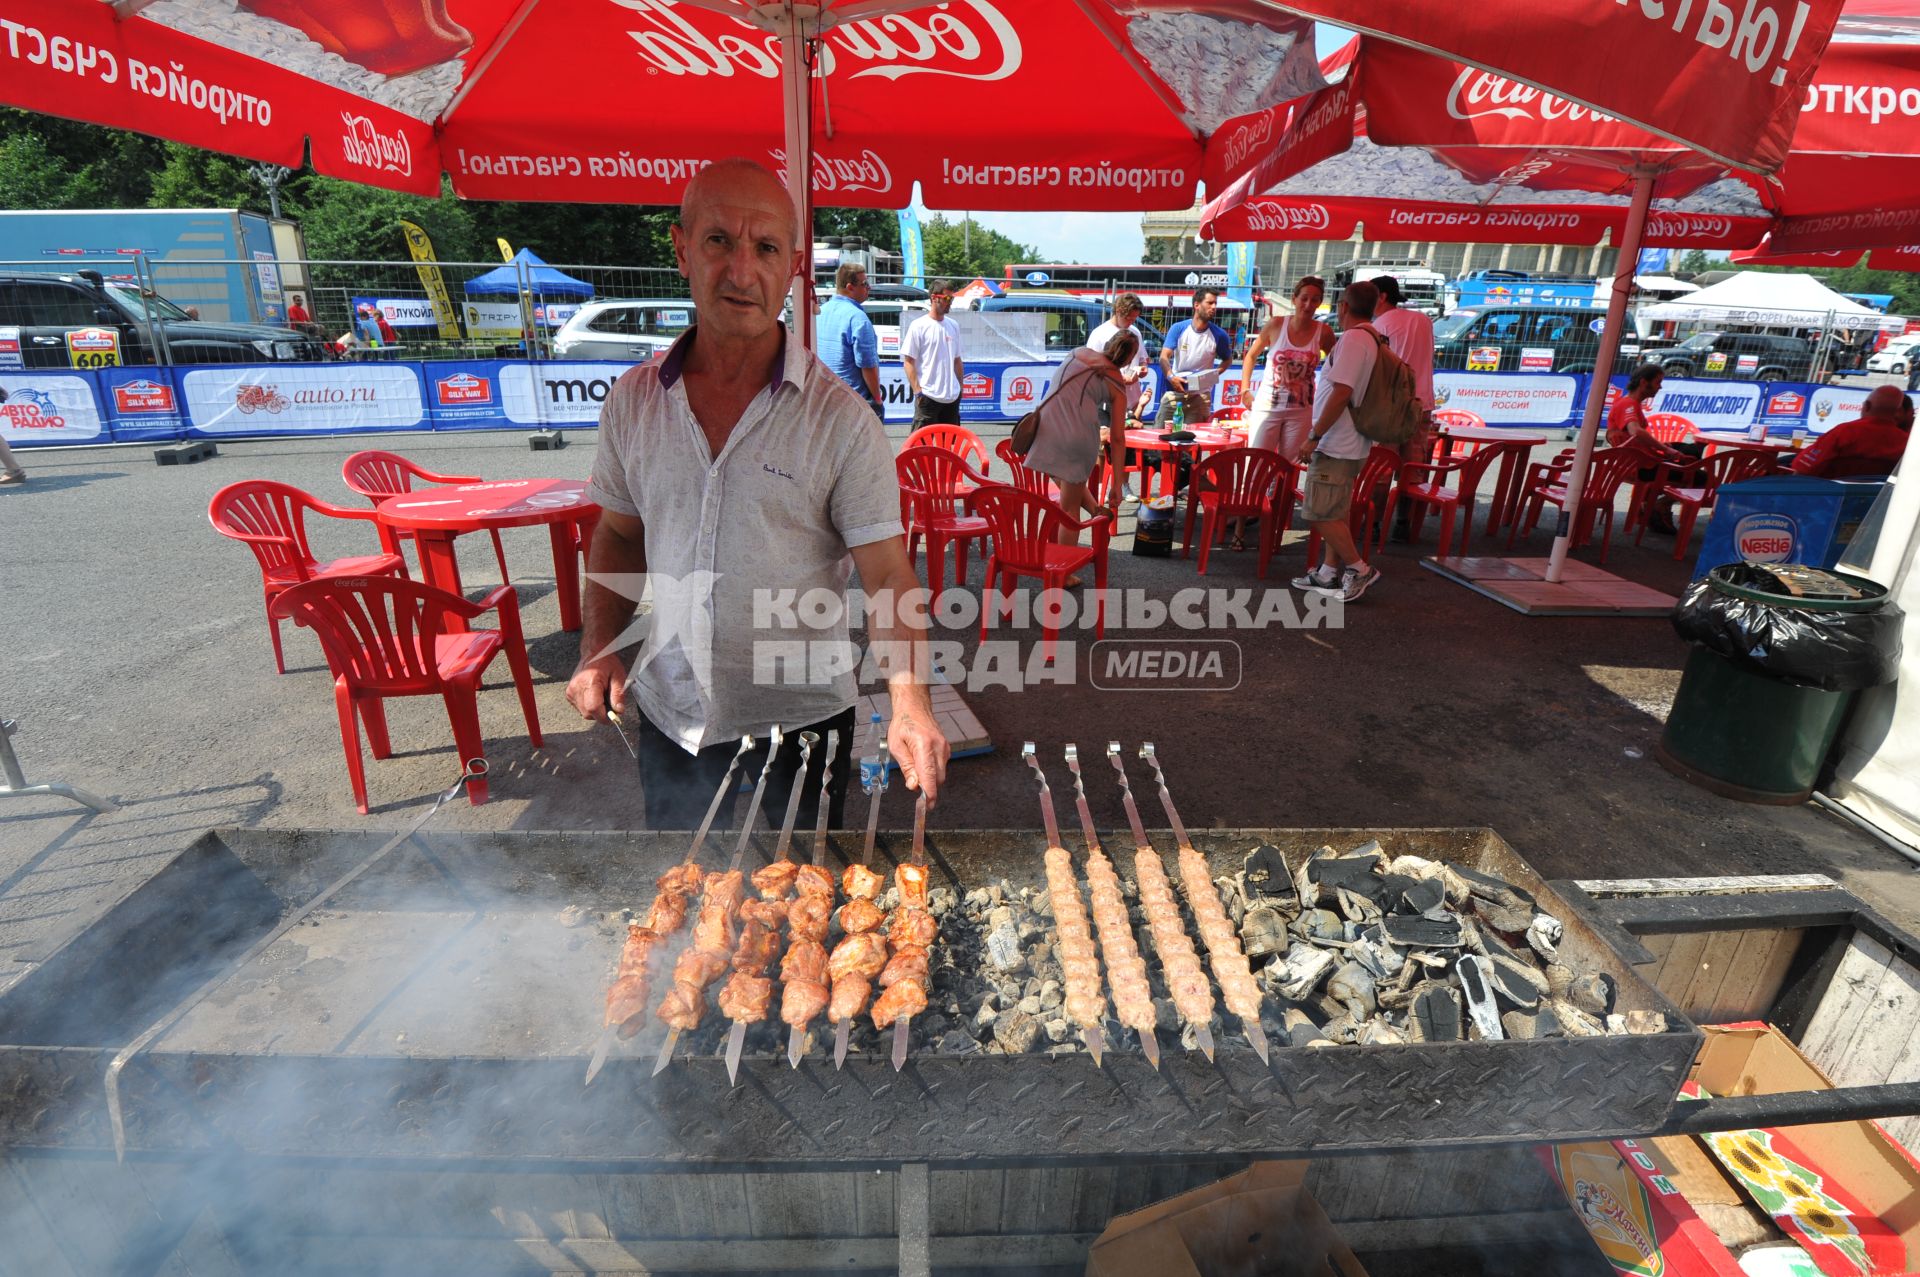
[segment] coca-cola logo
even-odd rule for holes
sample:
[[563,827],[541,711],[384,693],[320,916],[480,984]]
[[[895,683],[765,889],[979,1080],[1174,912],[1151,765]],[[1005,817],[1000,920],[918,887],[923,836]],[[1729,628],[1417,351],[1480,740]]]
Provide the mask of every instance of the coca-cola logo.
[[1469,67],[1462,69],[1449,91],[1446,104],[1447,112],[1452,118],[1464,121],[1491,116],[1519,119],[1582,121],[1609,123],[1615,118],[1578,103],[1542,91],[1530,85]]
[[[820,74],[895,80],[918,73],[981,81],[1003,80],[1022,66],[1022,45],[1013,25],[990,0],[954,0],[925,9],[842,22],[825,35],[820,49]],[[781,64],[778,38],[746,20],[719,16],[672,0],[611,0],[634,16],[636,26],[627,31],[650,74],[729,77],[743,74],[769,80],[779,77]]]
[[1245,206],[1247,230],[1270,231],[1325,230],[1330,227],[1331,219],[1328,209],[1321,203],[1287,203],[1275,200],[1250,200]]
[[[857,155],[850,157],[833,157],[815,150],[813,157],[812,189],[818,193],[868,191],[884,193],[892,190],[893,185],[890,170],[882,158],[870,148]],[[787,177],[786,154],[782,147],[769,150],[779,178],[784,183]]]
[[1272,108],[1262,112],[1252,120],[1236,125],[1225,139],[1222,148],[1222,156],[1225,167],[1230,170],[1238,168],[1249,156],[1254,148],[1265,144],[1271,139],[1276,113],[1283,108]]
[[1671,237],[1686,236],[1693,237],[1728,236],[1733,228],[1733,219],[1726,216],[1683,213],[1655,212],[1649,214],[1645,231],[1647,236]]
[[392,134],[383,134],[368,116],[342,111],[343,132],[341,143],[343,157],[349,162],[371,170],[391,172],[405,176],[411,175],[413,168],[410,142],[404,131],[397,127]]

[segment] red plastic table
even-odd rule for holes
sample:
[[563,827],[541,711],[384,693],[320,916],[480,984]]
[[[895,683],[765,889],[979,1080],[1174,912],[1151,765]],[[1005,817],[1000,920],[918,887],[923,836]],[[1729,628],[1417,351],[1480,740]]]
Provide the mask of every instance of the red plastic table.
[[600,508],[586,497],[586,483],[568,480],[526,479],[426,488],[385,499],[375,509],[377,519],[385,525],[414,534],[427,583],[457,595],[463,593],[453,541],[461,534],[500,528],[545,524],[549,527],[562,629],[580,629],[580,569],[576,552],[584,540],[583,532],[599,517]]
[[1726,432],[1696,432],[1695,437],[1704,445],[1703,454],[1710,456],[1719,448],[1744,448],[1769,451],[1779,454],[1797,452],[1800,446],[1790,441],[1753,440],[1744,433]]
[[1486,530],[1489,535],[1510,520],[1511,513],[1519,501],[1523,475],[1519,463],[1532,447],[1547,443],[1547,437],[1528,435],[1510,430],[1468,426],[1443,426],[1437,431],[1440,459],[1449,459],[1455,443],[1523,445],[1509,448],[1501,458]]
[[1145,453],[1160,452],[1161,496],[1173,496],[1176,480],[1177,454],[1183,451],[1196,459],[1211,451],[1245,445],[1246,431],[1201,425],[1191,428],[1195,439],[1189,443],[1173,443],[1160,439],[1161,430],[1151,427],[1126,430],[1124,444],[1142,454],[1134,467],[1141,477],[1141,501],[1149,500],[1151,494],[1148,483],[1151,472]]

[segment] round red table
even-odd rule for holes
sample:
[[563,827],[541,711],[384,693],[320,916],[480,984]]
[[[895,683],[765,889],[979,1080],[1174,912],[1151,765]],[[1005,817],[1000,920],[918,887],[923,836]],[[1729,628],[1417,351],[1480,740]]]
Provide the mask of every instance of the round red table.
[[1776,453],[1797,452],[1802,445],[1797,445],[1789,440],[1776,441],[1772,439],[1754,440],[1744,433],[1726,432],[1696,432],[1694,437],[1704,444],[1704,455],[1711,455],[1719,448],[1744,448],[1769,451]]
[[578,552],[584,545],[601,509],[586,497],[586,483],[560,479],[526,479],[426,488],[389,498],[376,505],[375,514],[380,523],[410,533],[416,538],[426,583],[460,596],[462,591],[454,543],[458,535],[485,530],[546,524],[549,528],[562,629],[580,629],[580,580]]
[[[1481,427],[1444,425],[1436,432],[1441,460],[1449,458],[1455,443],[1515,445],[1503,453],[1485,531],[1490,534],[1510,520],[1512,511],[1519,503],[1523,472],[1518,464],[1533,448],[1548,441],[1545,436],[1528,435],[1519,431]],[[1466,516],[1470,524],[1472,515],[1469,510]]]
[[1202,425],[1190,428],[1195,440],[1187,443],[1176,443],[1162,440],[1159,436],[1164,432],[1154,427],[1130,429],[1125,432],[1125,445],[1142,454],[1136,463],[1135,470],[1141,477],[1140,500],[1145,501],[1151,497],[1147,481],[1151,472],[1145,453],[1160,452],[1161,496],[1172,496],[1176,482],[1177,458],[1180,451],[1197,458],[1210,451],[1245,445],[1246,431]]

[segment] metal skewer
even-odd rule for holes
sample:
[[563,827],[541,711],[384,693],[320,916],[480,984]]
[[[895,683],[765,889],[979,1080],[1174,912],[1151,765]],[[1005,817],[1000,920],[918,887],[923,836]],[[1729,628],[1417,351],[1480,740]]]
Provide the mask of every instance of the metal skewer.
[[[803,731],[799,736],[800,759],[790,790],[776,849],[775,860],[790,860],[793,831],[804,790],[804,781],[813,745],[819,741],[818,733]],[[748,1026],[748,1021],[736,1020],[731,1028],[725,1054],[730,1084],[737,1084],[737,1071]],[[773,752],[769,752],[769,768],[773,760]]]
[[[925,830],[928,801],[926,793],[923,789],[916,801],[915,807],[912,852],[912,862],[919,866],[925,866]],[[903,1068],[907,1056],[909,1026],[911,1017],[903,1015],[895,1019],[892,1058],[893,1069],[897,1072]]]
[[[884,732],[880,732],[877,721],[873,728],[879,735],[878,748],[879,770],[872,776],[866,775],[863,767],[862,781],[871,797],[861,862],[864,867],[870,867],[876,842],[881,803],[888,777],[888,748]],[[849,1045],[852,1017],[842,1020],[836,1029],[834,1056],[836,1070],[842,1067]]]
[[614,710],[610,699],[605,712],[605,719],[613,726],[630,756],[638,761],[637,749],[622,724],[619,711]]
[[[772,730],[767,758],[752,796],[728,872],[738,869],[758,816],[767,776],[783,738],[777,724]],[[725,798],[731,791],[729,787],[740,761],[756,742],[752,735],[742,735],[740,746],[717,791],[689,852],[689,862],[697,855]],[[670,1029],[660,1049],[652,1075],[656,1076],[667,1067],[680,1036],[680,1029]]]
[[[1083,780],[1080,770],[1076,745],[1068,744],[1065,748],[1066,761],[1074,779],[1075,799],[1089,856],[1103,854],[1085,794]],[[1139,1033],[1143,1053],[1155,1069],[1159,1069],[1160,1055],[1156,1032],[1148,1030]]]
[[[1138,849],[1156,855],[1149,842],[1130,787],[1119,742],[1110,740],[1107,752],[1109,759],[1118,775],[1123,797],[1123,802]],[[1215,1046],[1209,1024],[1193,1023],[1195,1042],[1210,1062],[1215,1058]]]
[[[822,778],[818,798],[818,810],[814,838],[807,864],[818,865],[825,854],[830,814],[829,784],[838,742],[838,730],[832,730],[827,734],[823,759]],[[802,1025],[794,1025],[790,1031],[788,1054],[790,1068],[796,1069],[802,1057],[805,1037]]]
[[[697,859],[723,800],[730,791],[734,776],[741,760],[754,744],[754,737],[743,735],[735,755],[731,760],[689,848],[683,863],[691,863]],[[595,1048],[586,1073],[585,1085],[590,1085],[606,1061],[617,1035],[617,1025],[604,1028]],[[608,718],[620,733],[630,752],[637,758],[637,754],[620,725],[617,717],[609,711]],[[677,1041],[677,1031],[669,1032],[669,1041]],[[670,1058],[670,1047],[661,1059]],[[655,1074],[659,1072],[662,1065],[656,1065]]]
[[[1149,764],[1153,772],[1161,803],[1180,848],[1187,849],[1192,845],[1186,829],[1175,807],[1158,761],[1154,745],[1149,741],[1141,746],[1141,755]],[[1270,1064],[1269,1044],[1260,1023],[1243,1016],[1239,1018],[1250,1042],[1264,1064]]]
[[[1037,758],[1033,741],[1024,743],[1022,755],[1034,774],[1039,787],[1044,827],[1050,847],[1062,847],[1051,792]],[[1099,1025],[1083,1027],[1081,1036],[1097,1067],[1101,1067],[1105,1043]]]

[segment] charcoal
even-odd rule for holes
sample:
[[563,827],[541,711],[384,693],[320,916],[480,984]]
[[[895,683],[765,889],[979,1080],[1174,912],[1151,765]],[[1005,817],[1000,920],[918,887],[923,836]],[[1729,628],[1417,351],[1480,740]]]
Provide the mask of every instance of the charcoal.
[[1377,901],[1384,895],[1384,879],[1375,873],[1375,860],[1371,857],[1347,856],[1317,859],[1308,863],[1307,872],[1308,879],[1323,889],[1322,900],[1326,893],[1342,887]]
[[1022,970],[1026,964],[1026,955],[1022,952],[1018,930],[1009,922],[996,926],[987,934],[986,945],[989,962],[999,972],[1010,974]]
[[1332,848],[1323,845],[1306,860],[1294,874],[1293,881],[1296,895],[1303,908],[1314,908],[1323,902],[1319,883],[1313,875],[1313,866],[1322,859],[1331,859],[1337,855]]
[[1296,898],[1294,885],[1283,855],[1277,848],[1267,844],[1261,844],[1248,853],[1243,861],[1243,875],[1250,894],[1281,899]]
[[1417,880],[1396,875],[1392,880],[1408,882],[1407,886],[1400,890],[1398,897],[1401,903],[1401,911],[1413,914],[1426,914],[1445,905],[1445,888],[1438,879]]
[[1534,916],[1526,932],[1527,943],[1543,958],[1553,958],[1564,933],[1563,924],[1557,919],[1542,912]]
[[1501,972],[1503,978],[1523,982],[1539,994],[1551,993],[1551,984],[1548,978],[1530,965],[1501,953],[1489,951],[1488,957],[1497,971]]
[[1566,1000],[1556,998],[1548,1003],[1554,1014],[1564,1027],[1568,1036],[1600,1036],[1606,1033],[1605,1023]]
[[1462,927],[1458,921],[1449,919],[1436,919],[1423,916],[1387,915],[1381,923],[1387,939],[1397,945],[1426,948],[1457,947],[1462,944]]
[[1492,976],[1489,961],[1477,955],[1463,956],[1456,964],[1455,970],[1465,1002],[1469,1020],[1482,1040],[1497,1040],[1504,1037],[1492,985]]
[[1350,960],[1340,966],[1328,981],[1327,990],[1331,996],[1343,1003],[1356,1022],[1364,1021],[1377,1010],[1376,995],[1376,982],[1372,974],[1361,964]]
[[1591,1015],[1604,1018],[1612,1012],[1617,991],[1616,981],[1607,973],[1593,973],[1582,976],[1576,976],[1571,983],[1566,996],[1575,1006]]
[[1241,925],[1242,944],[1243,950],[1249,958],[1257,958],[1285,951],[1289,944],[1287,922],[1278,910],[1268,907],[1256,907],[1246,914]]
[[1538,1007],[1542,992],[1533,982],[1522,977],[1506,964],[1496,961],[1491,963],[1491,987],[1502,1003],[1518,1008],[1531,1010]]
[[1277,987],[1278,993],[1292,1001],[1300,1001],[1310,996],[1333,970],[1335,963],[1333,955],[1325,950],[1296,942],[1287,953]]
[[1292,932],[1309,941],[1320,942],[1346,939],[1345,927],[1337,914],[1325,909],[1310,909],[1303,912],[1291,925]]
[[1536,1013],[1512,1009],[1503,1015],[1501,1022],[1507,1036],[1517,1040],[1527,1040],[1565,1036],[1565,1030],[1549,1006],[1542,1006]]
[[1408,1018],[1409,1029],[1415,1042],[1444,1042],[1461,1040],[1463,1033],[1460,1006],[1453,991],[1444,985],[1431,983],[1420,987],[1412,1002]]
[[1033,1050],[1043,1032],[1041,1022],[1023,1011],[1014,1010],[998,1017],[994,1024],[994,1039],[1008,1054],[1019,1054]]
[[1664,1033],[1668,1026],[1664,1014],[1652,1011],[1636,1010],[1624,1014],[1614,1013],[1606,1016],[1606,1026],[1609,1033],[1644,1034]]
[[1052,1019],[1045,1022],[1044,1031],[1049,1041],[1053,1043],[1058,1043],[1063,1041],[1067,1038],[1069,1026],[1064,1019]]
[[1289,1044],[1295,1047],[1324,1047],[1334,1045],[1313,1019],[1304,1012],[1290,1007],[1284,1014],[1283,1021]]
[[1452,862],[1447,862],[1447,868],[1464,880],[1473,895],[1510,907],[1531,908],[1535,902],[1532,895],[1497,876]]
[[1348,921],[1363,924],[1372,923],[1381,917],[1381,908],[1377,902],[1366,895],[1342,886],[1336,889],[1340,911]]
[[941,1037],[937,1050],[944,1054],[965,1055],[977,1052],[981,1049],[975,1040],[959,1030],[950,1030]]
[[1407,966],[1405,957],[1385,940],[1380,927],[1376,926],[1363,933],[1349,950],[1349,956],[1361,963],[1377,978],[1393,977]]
[[1363,1026],[1358,1037],[1359,1045],[1391,1045],[1404,1044],[1409,1040],[1407,1034],[1392,1025],[1382,1017],[1375,1016]]
[[1511,907],[1491,902],[1476,895],[1472,901],[1475,914],[1491,931],[1505,934],[1520,935],[1526,933],[1534,915],[1530,907]]

